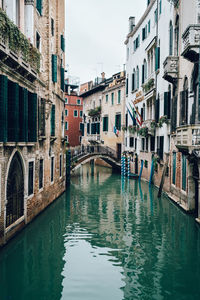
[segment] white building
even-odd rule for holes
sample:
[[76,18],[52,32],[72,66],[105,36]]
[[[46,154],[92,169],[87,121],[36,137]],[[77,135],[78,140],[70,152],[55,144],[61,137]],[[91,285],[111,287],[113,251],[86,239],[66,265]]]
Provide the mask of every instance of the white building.
[[[129,20],[129,33],[125,42],[127,50],[127,60],[126,64],[127,68],[126,91],[127,96],[126,100],[126,104],[128,116],[127,119],[126,150],[130,152],[134,151],[138,158],[132,168],[133,172],[138,171],[144,162],[144,166],[142,175],[146,180],[150,180],[151,168],[152,162],[156,160],[159,164],[155,163],[154,182],[156,185],[160,185],[160,179],[164,169],[164,164],[168,162],[170,146],[170,97],[171,85],[163,79],[164,72],[163,63],[168,55],[170,50],[169,33],[169,21],[173,14],[173,5],[166,0],[152,0],[147,2],[147,8],[139,22],[135,26],[133,16]],[[165,181],[165,188],[169,190],[169,178],[167,177]]]

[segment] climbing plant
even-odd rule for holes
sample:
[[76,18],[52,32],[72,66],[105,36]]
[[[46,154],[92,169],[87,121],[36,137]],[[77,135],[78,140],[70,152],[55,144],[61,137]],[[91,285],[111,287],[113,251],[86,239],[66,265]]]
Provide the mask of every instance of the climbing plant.
[[29,41],[18,28],[8,17],[6,13],[1,9],[0,10],[0,35],[3,40],[8,43],[10,49],[15,52],[21,52],[22,55],[24,60],[32,65],[36,68],[37,72],[39,72],[40,66],[40,55],[39,51],[35,48],[33,46]]

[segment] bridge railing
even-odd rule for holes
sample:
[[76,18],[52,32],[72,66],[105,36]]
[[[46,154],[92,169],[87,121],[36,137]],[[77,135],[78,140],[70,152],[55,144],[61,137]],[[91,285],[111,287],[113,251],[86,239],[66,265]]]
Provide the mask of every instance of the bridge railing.
[[84,145],[76,147],[72,149],[71,150],[71,161],[75,161],[84,156],[90,154],[102,154],[107,155],[115,159],[116,160],[118,160],[117,153],[116,151],[111,148],[106,146],[96,145],[89,145],[85,146]]

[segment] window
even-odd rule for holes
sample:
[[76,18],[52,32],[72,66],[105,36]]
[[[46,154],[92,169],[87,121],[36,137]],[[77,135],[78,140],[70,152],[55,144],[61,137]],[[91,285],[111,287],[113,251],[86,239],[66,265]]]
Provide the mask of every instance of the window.
[[137,138],[135,138],[135,150],[137,150]]
[[142,29],[142,40],[145,40],[147,36],[147,25],[143,28]]
[[176,152],[173,152],[173,161],[172,176],[172,182],[175,186],[176,180]]
[[90,123],[87,123],[87,134],[90,134]]
[[83,111],[81,109],[80,113],[80,117],[83,117]]
[[77,99],[77,105],[81,105],[81,100],[79,99]]
[[68,111],[69,110],[65,109],[65,116],[68,116]]
[[144,151],[145,149],[145,138],[142,138],[141,141],[141,150]]
[[74,110],[74,117],[78,117],[78,111],[76,110]]
[[158,17],[157,8],[154,12],[154,20],[155,24],[156,24],[158,20]]
[[112,93],[111,96],[111,105],[114,105],[114,93]]
[[115,119],[115,125],[116,129],[120,131],[121,129],[121,114],[116,114]]
[[84,135],[84,123],[80,123],[80,130],[83,137]]
[[173,54],[173,28],[172,21],[170,21],[169,28],[169,55],[172,56]]
[[52,80],[55,84],[57,81],[57,55],[52,54]]
[[177,57],[179,54],[179,16],[177,15],[175,24],[175,28],[174,35],[175,45],[174,45],[175,47],[174,52]]
[[42,15],[42,0],[36,0],[36,7],[40,15]]
[[106,103],[108,103],[108,93],[106,96]]
[[34,174],[34,163],[32,160],[30,163],[29,161],[28,168],[28,195],[32,195],[33,193],[33,180],[34,176],[33,178]]
[[150,141],[150,148],[151,152],[154,152],[155,150],[155,137],[153,136],[151,136]]
[[137,66],[136,72],[137,76],[136,74],[137,80],[137,89],[139,89],[139,67]]
[[155,71],[157,71],[160,67],[160,47],[156,47],[155,50]]
[[150,26],[151,23],[149,19],[148,24],[148,33],[150,33],[150,32],[151,24]]
[[132,137],[130,137],[130,144],[129,142],[130,147],[134,147],[134,138]]
[[68,98],[65,98],[65,104],[68,104]]
[[60,154],[60,160],[59,169],[60,173],[59,171],[60,174],[60,177],[62,177],[62,154]]
[[146,139],[146,151],[148,151],[148,136]]
[[82,138],[82,136],[79,136],[79,141],[81,144]]
[[68,130],[68,122],[65,122],[65,130]]
[[51,157],[51,182],[55,181],[54,180],[54,157]]
[[184,91],[180,92],[180,125],[186,125],[188,122],[188,80],[186,76],[184,80],[183,90]]
[[161,160],[162,159],[163,161],[164,144],[164,136],[157,136],[157,153]]
[[56,105],[52,104],[51,113],[51,136],[55,136],[55,106]]
[[36,32],[36,47],[39,51],[40,49],[40,36],[38,32]]
[[147,168],[148,168],[148,161],[146,159],[144,162],[144,167]]
[[128,76],[126,79],[126,95],[128,95]]
[[163,13],[162,12],[162,0],[160,0],[159,3],[159,14]]
[[54,36],[54,20],[55,19],[51,18],[51,35]]
[[121,90],[118,90],[118,104],[122,103],[121,102]]
[[104,116],[103,119],[103,131],[108,131],[108,116]]
[[43,166],[44,162],[43,158],[42,160],[41,158],[39,161],[39,189],[43,188],[43,184],[44,170]]
[[65,51],[65,39],[63,35],[62,34],[60,39],[61,41],[61,49],[64,53]]
[[132,78],[132,91],[134,91],[136,87],[135,80],[136,78],[135,69],[133,69]]

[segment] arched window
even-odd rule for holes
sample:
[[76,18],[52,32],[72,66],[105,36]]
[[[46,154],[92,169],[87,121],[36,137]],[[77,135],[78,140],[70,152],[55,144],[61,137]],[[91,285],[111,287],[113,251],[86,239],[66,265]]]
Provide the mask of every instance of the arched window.
[[169,28],[169,55],[172,56],[173,54],[173,28],[172,21],[170,21]]
[[146,81],[147,77],[147,62],[145,58],[144,60],[144,81]]
[[174,50],[175,56],[178,56],[179,50],[179,17],[177,14],[176,18],[175,29],[175,48]]
[[188,79],[189,78],[185,77],[183,86],[183,90],[180,94],[180,125],[184,125],[188,123]]
[[7,181],[7,195],[6,216],[6,227],[7,227],[13,223],[22,216],[24,215],[24,177],[21,159],[18,153],[16,152],[14,156],[10,165]]
[[137,85],[137,89],[139,89],[139,68],[137,65],[136,71],[136,75],[137,79],[136,83]]

